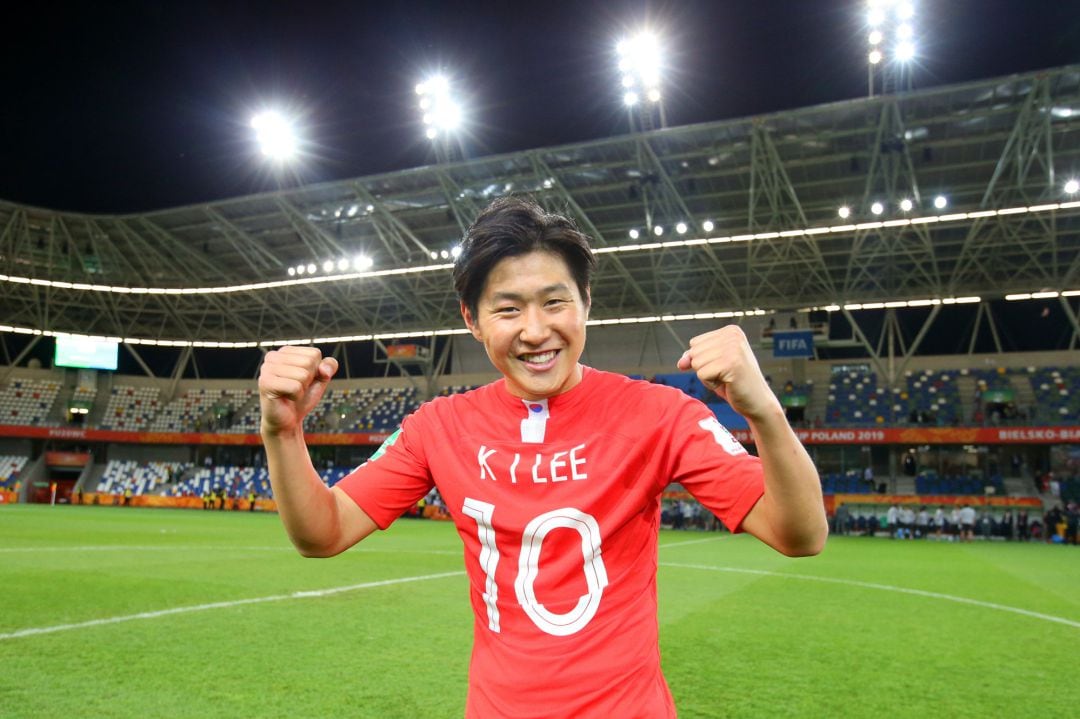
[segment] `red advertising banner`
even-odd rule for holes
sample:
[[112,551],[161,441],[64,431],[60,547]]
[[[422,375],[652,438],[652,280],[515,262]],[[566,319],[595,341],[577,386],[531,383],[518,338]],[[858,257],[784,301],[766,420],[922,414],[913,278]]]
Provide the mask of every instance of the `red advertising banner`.
[[79,468],[84,467],[91,461],[91,456],[89,453],[79,452],[50,451],[45,453],[45,458],[46,466],[51,467],[70,467]]
[[[985,444],[992,445],[1015,444],[1080,444],[1080,427],[1060,426],[1039,427],[1001,427],[849,428],[796,429],[796,434],[805,445],[918,445]],[[0,437],[45,439],[142,444],[261,445],[259,434],[233,434],[119,431],[62,427],[43,427],[16,425],[0,425]],[[379,445],[389,437],[388,432],[364,432],[360,433],[308,433],[306,439],[309,445]],[[732,434],[741,442],[749,444],[754,441],[749,430],[732,430]]]
[[[1080,427],[1000,427],[996,428],[970,427],[884,428],[842,428],[796,429],[796,434],[804,445],[840,445],[899,444],[903,445],[932,444],[1059,444],[1080,443]],[[741,442],[749,444],[754,441],[749,430],[733,430],[732,434]]]

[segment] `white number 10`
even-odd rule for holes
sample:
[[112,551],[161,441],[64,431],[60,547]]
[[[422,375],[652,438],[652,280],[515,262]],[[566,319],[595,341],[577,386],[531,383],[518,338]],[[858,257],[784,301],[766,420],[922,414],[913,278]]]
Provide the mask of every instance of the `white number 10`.
[[[608,580],[601,553],[601,538],[598,523],[593,516],[574,508],[567,507],[546,512],[532,519],[523,531],[517,576],[514,583],[516,597],[523,609],[536,626],[544,632],[557,636],[568,636],[583,629],[595,615]],[[558,528],[573,529],[580,535],[584,574],[588,590],[572,609],[564,613],[552,612],[536,599],[534,584],[540,570],[539,565],[542,543],[549,532]],[[500,619],[497,605],[498,593],[495,575],[499,560],[492,520],[495,509],[494,505],[467,497],[464,501],[463,513],[476,520],[481,548],[479,562],[486,578],[483,596],[487,608],[489,629],[500,633]]]

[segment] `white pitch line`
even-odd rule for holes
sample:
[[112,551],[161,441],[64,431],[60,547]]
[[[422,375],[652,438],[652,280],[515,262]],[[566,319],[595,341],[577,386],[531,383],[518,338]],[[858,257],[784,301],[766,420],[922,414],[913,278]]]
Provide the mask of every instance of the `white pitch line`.
[[[0,554],[72,552],[71,553],[121,551],[199,551],[224,552],[267,551],[297,552],[292,546],[219,546],[197,545],[149,545],[143,546],[121,545],[104,545],[98,546],[27,547],[0,547]],[[460,556],[461,550],[453,550],[381,548],[359,546],[352,548],[347,552],[372,553],[403,553]]]
[[298,599],[322,597],[345,592],[463,575],[464,571],[457,571],[384,580],[318,590],[298,591],[287,594],[276,595],[195,605],[92,620],[75,623],[23,629],[12,632],[0,634],[0,641],[57,632],[112,624],[141,619],[151,619],[166,616],[253,604]]
[[1001,604],[929,591],[862,581],[750,569],[662,562],[659,566],[711,571],[750,574],[790,579],[797,579],[830,583],[894,592],[944,600],[1012,613],[1061,624],[1080,629],[1080,622],[1065,618]]
[[672,542],[659,544],[660,549],[690,545],[718,541],[726,537],[729,537],[733,535],[720,535],[718,536],[708,537],[700,539],[682,541],[678,542]]

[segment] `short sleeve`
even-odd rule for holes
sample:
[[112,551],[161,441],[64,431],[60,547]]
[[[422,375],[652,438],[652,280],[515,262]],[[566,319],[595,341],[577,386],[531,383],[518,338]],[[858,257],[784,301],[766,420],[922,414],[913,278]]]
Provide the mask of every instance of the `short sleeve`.
[[764,493],[764,475],[760,459],[749,454],[705,405],[688,397],[677,413],[672,438],[672,481],[678,483],[713,513],[733,532],[739,532],[742,521]]
[[427,494],[434,485],[428,468],[421,440],[423,423],[415,414],[405,419],[401,428],[389,437],[370,459],[352,472],[335,485],[343,490],[381,529],[385,529],[395,520]]

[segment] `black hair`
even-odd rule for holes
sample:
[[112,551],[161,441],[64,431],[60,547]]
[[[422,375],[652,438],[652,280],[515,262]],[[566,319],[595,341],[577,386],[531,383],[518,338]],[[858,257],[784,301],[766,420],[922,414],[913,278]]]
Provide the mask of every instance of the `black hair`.
[[488,276],[497,263],[503,259],[539,251],[549,252],[558,256],[565,262],[583,299],[588,303],[592,277],[597,263],[590,247],[589,237],[580,231],[573,220],[562,215],[547,212],[534,201],[515,197],[506,197],[495,200],[483,210],[467,231],[453,270],[455,290],[459,298],[475,319],[477,315],[477,306]]

